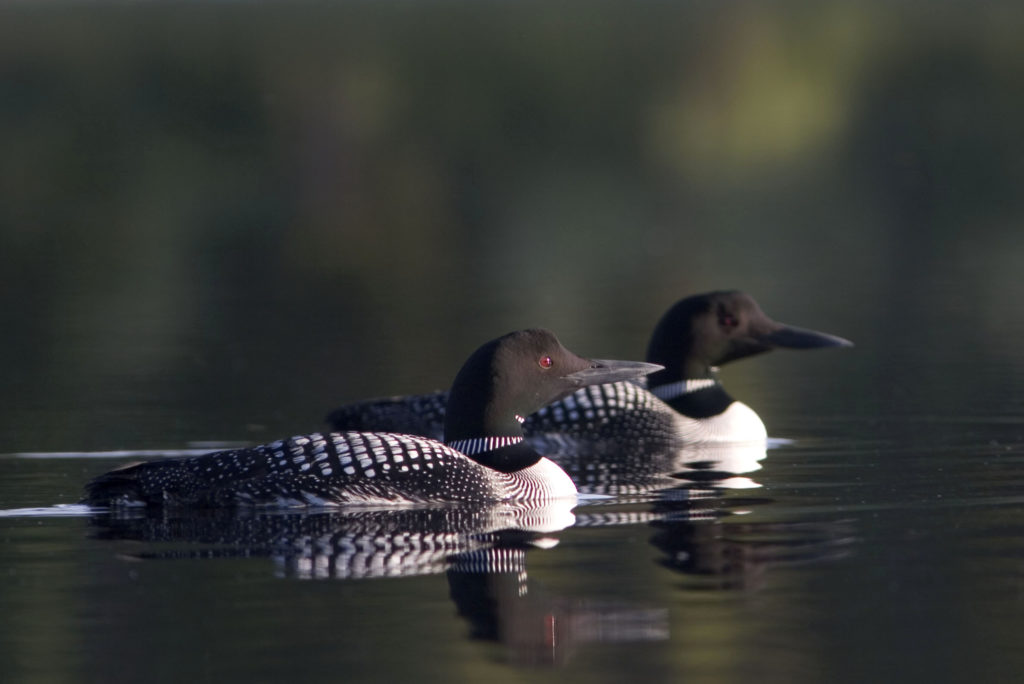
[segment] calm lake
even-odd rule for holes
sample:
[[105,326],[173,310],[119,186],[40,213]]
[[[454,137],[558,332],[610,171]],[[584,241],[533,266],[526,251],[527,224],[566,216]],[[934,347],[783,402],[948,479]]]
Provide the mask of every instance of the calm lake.
[[[274,682],[316,678],[348,682],[1012,682],[1024,676],[1024,353],[1024,168],[1023,9],[1017,4],[744,6],[603,3],[570,11],[532,3],[93,3],[42,3],[0,7],[0,459],[0,682]],[[642,359],[653,324],[677,298],[714,289],[744,289],[775,319],[852,339],[854,349],[775,352],[722,367],[724,386],[761,415],[772,439],[736,479],[684,478],[657,494],[584,497],[574,510],[518,511],[478,508],[114,516],[75,507],[89,478],[131,460],[263,442],[326,428],[322,417],[345,401],[446,388],[466,356],[482,342],[519,327],[550,327],[572,351],[598,358]]]

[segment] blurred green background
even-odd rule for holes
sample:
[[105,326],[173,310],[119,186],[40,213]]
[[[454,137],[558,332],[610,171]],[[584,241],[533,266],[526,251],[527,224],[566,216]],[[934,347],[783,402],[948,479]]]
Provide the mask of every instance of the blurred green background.
[[378,2],[41,3],[0,6],[0,427],[4,451],[175,446],[192,440],[270,438],[317,428],[326,410],[345,400],[446,386],[466,355],[481,342],[518,326],[549,326],[571,349],[593,356],[639,357],[656,318],[678,297],[714,288],[744,288],[779,320],[848,336],[860,344],[855,354],[750,363],[730,386],[774,425],[793,415],[767,401],[771,387],[803,370],[843,365],[846,414],[1016,410],[964,379],[976,368],[996,368],[994,381],[1021,376],[1015,331],[1024,332],[1021,277],[1024,152],[1024,6],[1019,3],[699,3]]

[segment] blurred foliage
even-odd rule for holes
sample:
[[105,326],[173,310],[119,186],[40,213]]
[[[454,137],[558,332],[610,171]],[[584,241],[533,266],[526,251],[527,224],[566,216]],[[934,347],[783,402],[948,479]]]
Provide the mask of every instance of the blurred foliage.
[[1024,50],[1018,45],[1024,10],[1018,3],[781,3],[593,3],[555,8],[543,3],[43,3],[7,4],[0,10],[0,249],[4,428],[13,441],[132,443],[154,433],[171,439],[242,436],[250,422],[285,431],[307,430],[338,400],[445,385],[468,351],[494,334],[530,324],[551,327],[582,354],[639,356],[655,319],[678,296],[719,287],[747,288],[778,318],[834,331],[861,342],[865,388],[882,380],[870,341],[906,338],[945,324],[943,344],[885,350],[905,361],[926,354],[936,363],[957,362],[966,348],[1019,364],[1015,348],[990,331],[1024,324],[1024,312],[1001,302],[1020,291],[1022,139]]

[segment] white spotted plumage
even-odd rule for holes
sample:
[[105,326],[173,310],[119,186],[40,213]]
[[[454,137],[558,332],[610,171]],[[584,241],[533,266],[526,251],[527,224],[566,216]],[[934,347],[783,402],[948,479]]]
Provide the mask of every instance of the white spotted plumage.
[[[303,435],[257,447],[212,453],[202,456],[140,464],[135,478],[143,496],[159,496],[166,504],[305,506],[327,506],[357,503],[406,503],[456,501],[552,500],[575,495],[576,490],[565,473],[545,458],[535,466],[508,474],[483,466],[451,446],[425,438],[401,434],[349,432]],[[469,439],[476,448],[504,446],[522,441],[521,437]],[[117,505],[133,503],[126,498]]]

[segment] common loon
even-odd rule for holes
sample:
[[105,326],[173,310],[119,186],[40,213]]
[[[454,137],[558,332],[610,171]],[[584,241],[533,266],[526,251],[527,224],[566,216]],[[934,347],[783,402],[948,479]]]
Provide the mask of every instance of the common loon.
[[[737,291],[718,291],[686,297],[673,305],[656,325],[648,346],[647,361],[665,366],[648,378],[646,383],[620,382],[588,386],[540,410],[526,420],[524,427],[529,440],[560,451],[582,438],[590,442],[606,440],[619,444],[656,439],[662,444],[764,441],[768,435],[762,420],[752,409],[730,396],[718,379],[717,366],[777,348],[803,349],[853,346],[848,340],[828,334],[781,324],[769,318],[750,295]],[[441,391],[428,394],[380,399],[343,406],[329,414],[326,421],[336,429],[368,429],[393,430],[438,437],[443,428],[447,394]]]
[[446,444],[418,436],[377,432],[313,433],[250,448],[221,451],[193,457],[132,464],[103,474],[87,484],[84,503],[94,506],[152,505],[210,507],[246,505],[317,506],[360,503],[469,502],[517,500],[547,500],[575,496],[577,490],[564,471],[523,441],[523,417],[585,385],[638,378],[662,367],[641,362],[586,360],[565,349],[549,330],[523,330],[488,342],[470,356],[452,383],[445,422]]

